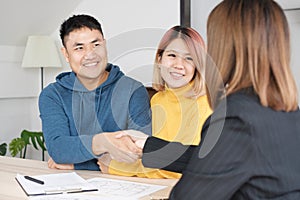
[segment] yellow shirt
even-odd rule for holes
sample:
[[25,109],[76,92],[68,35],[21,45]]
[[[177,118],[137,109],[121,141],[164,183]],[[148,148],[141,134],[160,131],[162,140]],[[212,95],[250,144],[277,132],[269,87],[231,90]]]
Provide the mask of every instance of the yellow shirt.
[[[208,103],[207,96],[205,95],[195,99],[185,97],[186,92],[191,89],[191,85],[189,83],[187,86],[177,89],[173,89],[167,88],[163,91],[158,92],[151,98],[152,120],[152,128],[153,136],[169,141],[174,141],[182,143],[186,145],[198,145],[200,141],[202,127],[206,119],[211,115],[212,111]],[[112,160],[109,167],[109,172],[110,174],[126,176],[134,176],[152,178],[180,178],[181,174],[164,170],[146,168],[142,165],[141,160],[131,164],[125,163],[120,163],[114,160]]]

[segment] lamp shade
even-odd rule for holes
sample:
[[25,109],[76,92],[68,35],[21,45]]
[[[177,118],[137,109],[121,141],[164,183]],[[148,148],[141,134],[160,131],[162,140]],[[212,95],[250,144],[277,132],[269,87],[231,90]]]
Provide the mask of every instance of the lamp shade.
[[58,51],[53,39],[49,36],[29,36],[27,42],[22,62],[22,67],[29,68],[42,67],[46,68],[47,67],[62,67],[62,66]]

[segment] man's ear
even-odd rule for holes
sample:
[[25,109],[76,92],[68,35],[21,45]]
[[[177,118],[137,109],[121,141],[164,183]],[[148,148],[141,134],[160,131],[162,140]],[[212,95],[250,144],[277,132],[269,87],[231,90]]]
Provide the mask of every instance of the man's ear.
[[65,58],[66,62],[70,63],[69,62],[69,56],[67,51],[65,47],[62,47],[61,50],[62,53]]

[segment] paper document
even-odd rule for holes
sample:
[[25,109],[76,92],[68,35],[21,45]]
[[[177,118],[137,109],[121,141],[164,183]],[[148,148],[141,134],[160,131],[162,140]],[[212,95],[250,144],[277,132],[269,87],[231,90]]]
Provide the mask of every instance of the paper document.
[[31,200],[135,200],[131,198],[127,199],[123,197],[124,198],[113,197],[109,197],[98,195],[93,195],[93,194],[89,192],[90,193],[78,193],[68,194],[50,195],[46,195],[32,196],[28,199]]
[[[98,192],[79,193],[54,195],[40,196],[31,197],[30,200],[58,200],[56,199],[63,200],[101,200],[136,200],[149,195],[149,198],[152,198],[152,193],[158,191],[167,187],[167,186],[140,183],[136,182],[129,181],[125,181],[113,179],[101,178],[94,178],[86,180],[98,188]],[[155,199],[164,199],[168,197],[166,195]]]
[[[31,176],[29,180],[25,178],[25,176],[18,174],[17,173],[16,179],[25,192],[28,196],[38,195],[57,194],[72,193],[77,192],[96,191],[97,189],[95,186],[90,183],[89,183],[84,179],[74,172],[69,172],[71,173],[64,173],[50,174],[34,176]],[[44,183],[42,184],[35,181],[33,180],[36,179]]]
[[160,185],[148,184],[136,182],[119,180],[114,179],[102,178],[95,178],[91,179],[86,180],[92,184],[97,188],[98,188],[98,192],[96,193],[99,193],[103,195],[112,197],[116,197],[120,199],[137,199],[144,196],[150,195],[150,194],[162,189],[166,188],[167,186]]

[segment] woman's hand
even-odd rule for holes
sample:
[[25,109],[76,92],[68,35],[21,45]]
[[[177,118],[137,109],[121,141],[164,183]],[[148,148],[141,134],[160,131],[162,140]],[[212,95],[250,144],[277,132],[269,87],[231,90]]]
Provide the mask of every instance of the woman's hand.
[[134,143],[135,143],[138,148],[143,149],[144,146],[146,141],[149,136],[149,135],[143,133],[143,132],[135,130],[123,130],[125,131],[121,131],[117,136],[116,134],[116,138],[120,138],[124,136],[129,136]]

